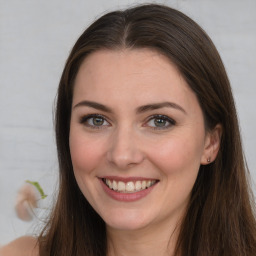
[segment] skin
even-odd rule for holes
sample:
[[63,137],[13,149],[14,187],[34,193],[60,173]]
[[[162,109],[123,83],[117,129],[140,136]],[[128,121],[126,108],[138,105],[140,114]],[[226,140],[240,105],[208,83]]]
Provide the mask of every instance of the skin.
[[[70,128],[70,149],[74,172],[78,184],[83,194],[106,223],[108,242],[108,256],[165,255],[172,255],[179,230],[179,224],[188,204],[189,198],[201,164],[208,164],[207,159],[213,162],[218,153],[221,134],[221,126],[217,125],[212,131],[206,131],[204,121],[203,114],[196,97],[176,68],[166,57],[154,51],[147,49],[138,50],[122,50],[118,51],[102,50],[92,54],[82,63],[75,81]],[[119,201],[112,198],[104,191],[100,178],[113,175],[117,179],[135,177],[147,178],[158,181],[151,191],[143,198],[130,202]],[[35,238],[30,237],[22,237],[0,249],[0,256],[30,255],[34,256],[38,255],[38,249]],[[141,111],[141,106],[150,105],[164,102],[171,102],[172,106],[164,106],[154,109],[148,107]],[[84,118],[92,114],[99,114],[105,117],[99,125],[94,125],[95,118]],[[159,127],[153,115],[163,115],[175,121],[161,119],[163,126]],[[84,101],[97,102],[112,112],[109,112],[94,106],[84,104]]]
[[6,245],[0,248],[0,256],[39,256],[39,252],[38,248],[37,241],[35,238],[26,236],[27,237],[22,237],[17,239]]
[[[184,213],[201,164],[208,164],[207,159],[214,160],[218,151],[221,132],[221,127],[217,126],[212,132],[206,132],[203,115],[196,96],[189,87],[176,68],[166,57],[150,49],[126,50],[116,51],[102,50],[92,54],[82,63],[75,81],[70,128],[70,149],[75,177],[82,192],[89,202],[106,223],[107,227],[109,250],[109,255],[169,255],[173,250],[179,228],[179,223]],[[101,179],[107,176],[114,176],[116,180],[140,177],[159,181],[145,197],[131,202],[125,202],[113,199],[104,191]],[[172,106],[164,106],[154,109],[147,107],[142,111],[138,111],[142,106],[171,101]],[[165,127],[159,127],[153,115],[163,115],[175,121],[161,120]],[[103,105],[106,110],[94,105],[83,102],[87,101]],[[100,124],[96,123],[97,118],[88,115],[100,115]]]

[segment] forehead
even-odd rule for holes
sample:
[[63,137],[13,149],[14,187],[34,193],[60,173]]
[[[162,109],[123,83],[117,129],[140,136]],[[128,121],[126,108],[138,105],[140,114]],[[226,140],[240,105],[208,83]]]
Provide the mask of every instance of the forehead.
[[124,50],[100,50],[88,56],[81,65],[75,81],[74,94],[74,101],[83,100],[83,98],[96,101],[99,100],[103,103],[125,102],[138,101],[142,104],[149,102],[174,100],[188,103],[196,99],[195,95],[187,84],[174,64],[165,56],[156,51],[148,49],[138,49],[132,50],[126,49]]
[[80,66],[78,75],[77,79],[83,75],[81,73],[91,76],[90,75],[100,74],[100,78],[104,75],[107,77],[111,75],[117,75],[121,72],[122,74],[131,75],[143,76],[143,79],[147,79],[147,77],[152,77],[157,75],[159,77],[172,69],[172,73],[176,73],[176,78],[182,78],[176,67],[167,57],[155,50],[144,48],[139,49],[134,49],[112,50],[100,50],[93,53],[86,57]]

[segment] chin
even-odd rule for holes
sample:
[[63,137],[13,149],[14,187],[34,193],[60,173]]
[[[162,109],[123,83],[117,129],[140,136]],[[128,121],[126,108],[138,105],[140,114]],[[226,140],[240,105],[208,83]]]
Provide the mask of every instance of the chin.
[[114,221],[110,223],[106,223],[106,226],[111,229],[126,231],[134,231],[139,230],[145,228],[146,225],[142,224],[144,223],[132,222],[123,222],[125,221],[119,222]]
[[[102,216],[107,226],[108,227],[112,229],[123,230],[130,231],[142,229],[147,226],[152,222],[148,219],[143,218],[144,215],[140,213],[131,213],[130,211],[125,213],[123,211],[116,214],[107,215],[105,219],[104,216]],[[109,217],[110,215],[111,217],[111,218]]]

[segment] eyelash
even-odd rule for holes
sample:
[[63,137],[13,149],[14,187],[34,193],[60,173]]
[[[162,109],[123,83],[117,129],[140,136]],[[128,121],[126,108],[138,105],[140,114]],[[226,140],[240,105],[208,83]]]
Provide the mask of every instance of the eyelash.
[[92,125],[88,123],[89,120],[94,118],[98,118],[103,120],[103,122],[107,122],[109,125],[109,121],[108,123],[107,118],[102,115],[98,114],[92,114],[84,116],[80,119],[80,123],[85,125],[85,126],[89,127],[93,129],[101,129],[105,128],[106,125],[102,125],[98,126],[96,125]]
[[[162,130],[167,129],[176,124],[176,121],[167,116],[157,114],[159,115],[154,115],[148,118],[145,125],[143,125],[144,127],[147,126],[154,130]],[[108,119],[102,115],[98,114],[92,114],[84,116],[80,119],[80,123],[83,124],[88,127],[94,129],[103,129],[107,127],[105,126],[110,126]],[[149,122],[155,120],[153,119],[157,119],[170,123],[166,126],[160,127],[155,126],[155,127],[147,125]],[[89,124],[88,121],[93,118],[97,118],[102,119],[103,123],[103,125],[98,125],[100,126]],[[104,122],[107,122],[109,125],[104,125]]]
[[[174,125],[176,125],[176,121],[169,117],[164,115],[161,115],[157,114],[159,115],[154,115],[148,118],[147,122],[146,123],[146,124],[155,119],[155,120],[157,119],[165,121],[169,123],[167,126],[159,127],[155,126],[155,127],[151,126],[149,127],[153,129],[154,130],[162,130],[167,129]],[[143,125],[146,126],[148,125]]]

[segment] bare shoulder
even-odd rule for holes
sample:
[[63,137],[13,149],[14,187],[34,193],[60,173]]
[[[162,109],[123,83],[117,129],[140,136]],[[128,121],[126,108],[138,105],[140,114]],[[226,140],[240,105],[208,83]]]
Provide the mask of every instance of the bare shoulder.
[[17,239],[4,246],[0,248],[0,256],[39,256],[39,252],[38,248],[37,239],[33,237],[30,237],[26,236]]

